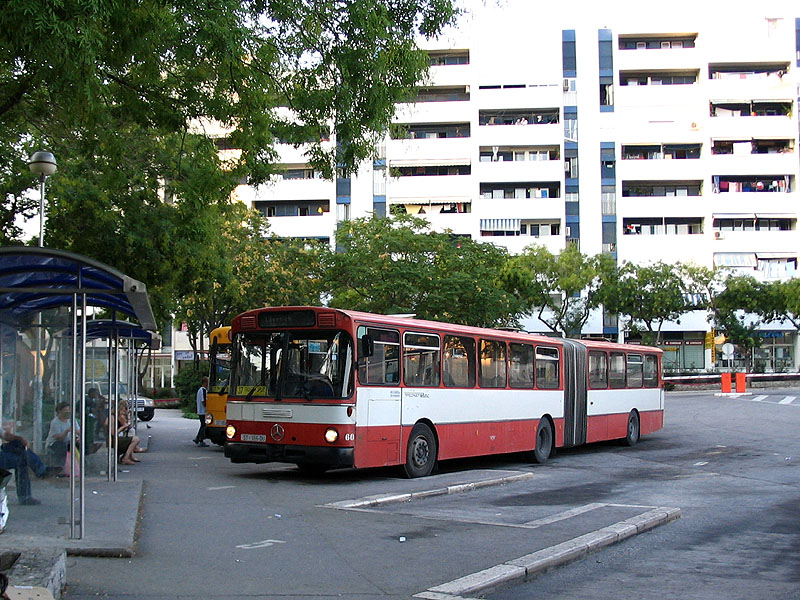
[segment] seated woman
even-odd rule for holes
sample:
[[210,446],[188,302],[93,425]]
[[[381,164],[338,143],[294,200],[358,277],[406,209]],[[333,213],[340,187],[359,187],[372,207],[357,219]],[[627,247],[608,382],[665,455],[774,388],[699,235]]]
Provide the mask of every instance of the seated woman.
[[[133,454],[141,451],[139,448],[140,439],[137,435],[130,435],[131,425],[128,419],[129,406],[126,400],[120,400],[118,404],[117,433],[117,437],[118,447],[117,452],[120,464],[131,465],[141,461],[133,457]],[[108,419],[106,419],[106,424],[108,423]]]
[[[45,444],[48,456],[48,462],[54,466],[63,466],[66,462],[66,455],[71,443],[72,428],[71,417],[71,408],[69,402],[61,402],[56,405],[56,414],[50,424],[49,431]],[[78,423],[76,434],[80,436],[80,426]]]

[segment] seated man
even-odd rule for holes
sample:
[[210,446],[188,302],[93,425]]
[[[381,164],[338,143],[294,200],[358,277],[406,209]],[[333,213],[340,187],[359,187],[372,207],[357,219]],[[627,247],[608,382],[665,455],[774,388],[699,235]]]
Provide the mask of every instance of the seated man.
[[14,471],[18,500],[20,505],[36,505],[41,503],[32,497],[30,480],[28,472],[29,466],[37,476],[42,477],[46,474],[46,466],[38,456],[28,448],[28,441],[24,438],[13,433],[10,426],[4,424],[0,436],[3,442],[0,448],[0,468]]
[[[56,407],[56,414],[50,424],[49,431],[45,444],[48,455],[48,459],[52,465],[62,467],[66,462],[66,455],[71,445],[72,433],[71,410],[69,402],[60,402]],[[80,436],[80,425],[78,425],[76,434]]]

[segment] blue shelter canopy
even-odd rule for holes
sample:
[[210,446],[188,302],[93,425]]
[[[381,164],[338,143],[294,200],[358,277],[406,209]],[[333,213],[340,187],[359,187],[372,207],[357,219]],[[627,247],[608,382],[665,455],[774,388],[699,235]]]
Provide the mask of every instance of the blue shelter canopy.
[[102,263],[78,254],[46,248],[20,247],[0,247],[0,319],[12,325],[26,324],[35,313],[47,309],[72,305],[74,294],[85,294],[87,306],[103,308],[131,316],[138,320],[142,329],[155,332],[157,327],[145,285]]

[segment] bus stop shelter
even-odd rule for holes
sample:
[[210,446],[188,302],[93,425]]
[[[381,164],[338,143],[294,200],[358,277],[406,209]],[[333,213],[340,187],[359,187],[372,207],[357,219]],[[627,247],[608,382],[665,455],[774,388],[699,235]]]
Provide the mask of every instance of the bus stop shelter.
[[[86,424],[86,345],[93,333],[117,340],[117,349],[120,338],[141,339],[148,333],[152,344],[157,328],[145,285],[98,261],[74,253],[38,247],[0,247],[0,414],[4,428],[28,439],[31,447],[38,454],[44,453],[49,424],[59,403],[66,402],[72,407],[72,425]],[[70,537],[82,539],[84,531],[84,470],[73,467],[69,485]],[[71,455],[75,465],[76,448],[87,450],[85,442],[86,428],[80,426],[80,435],[72,436]],[[92,316],[112,316],[104,325],[93,324]],[[138,326],[118,321],[121,315],[138,321]]]

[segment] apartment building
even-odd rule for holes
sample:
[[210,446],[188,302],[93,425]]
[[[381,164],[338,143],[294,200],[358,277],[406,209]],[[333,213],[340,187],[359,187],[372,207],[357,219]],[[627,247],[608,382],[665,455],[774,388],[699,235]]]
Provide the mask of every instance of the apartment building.
[[[239,188],[238,197],[265,213],[276,235],[332,240],[338,222],[362,216],[407,213],[423,216],[436,227],[518,251],[535,242],[557,254],[568,243],[577,243],[584,254],[610,253],[620,262],[691,261],[704,266],[722,266],[766,280],[796,276],[800,236],[797,228],[799,159],[797,106],[800,57],[800,18],[755,6],[739,11],[698,10],[689,3],[675,2],[661,13],[600,6],[557,16],[537,3],[510,0],[499,5],[480,4],[447,36],[427,45],[432,68],[414,103],[398,105],[393,129],[378,150],[378,158],[347,179],[325,181],[306,164],[302,149],[282,148],[283,175],[267,186]],[[665,327],[666,367],[683,370],[705,370],[726,363],[712,352],[713,344],[705,314],[695,313]],[[797,332],[790,325],[774,324],[764,329],[758,364],[766,370],[795,370],[800,349]],[[624,339],[624,324],[598,310],[585,327],[583,334]],[[523,325],[532,332],[546,329],[533,317]]]

